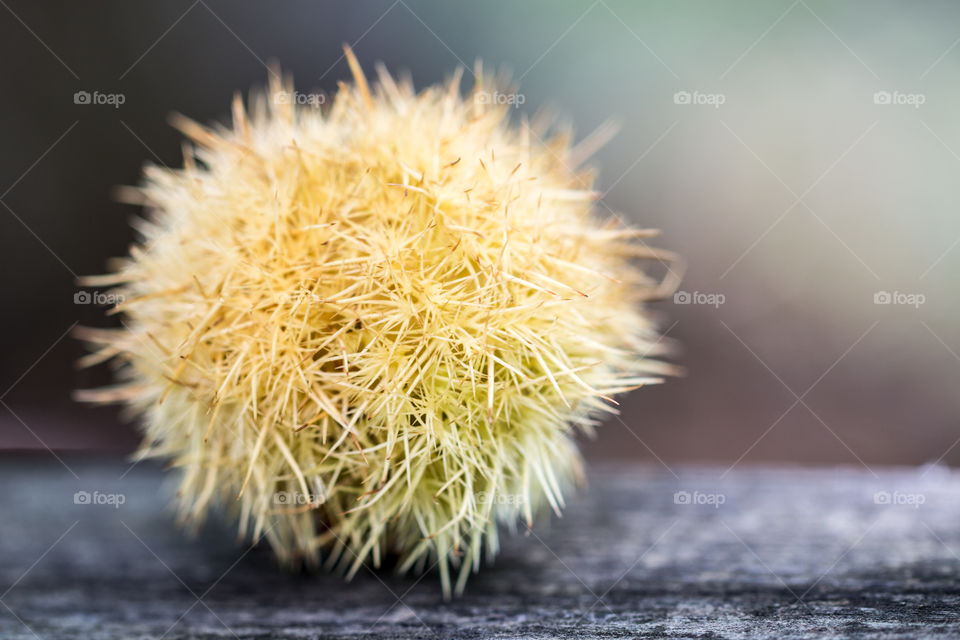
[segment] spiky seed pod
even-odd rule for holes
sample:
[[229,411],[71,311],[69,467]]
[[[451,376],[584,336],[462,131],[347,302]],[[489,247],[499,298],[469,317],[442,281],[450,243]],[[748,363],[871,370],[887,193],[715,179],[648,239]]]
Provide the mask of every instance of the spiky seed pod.
[[385,553],[399,554],[399,569],[438,567],[445,595],[451,593],[451,566],[460,568],[454,589],[461,591],[471,568],[478,569],[483,548],[491,559],[498,549],[497,523],[531,522],[545,504],[560,512],[563,492],[581,471],[573,434],[578,427],[589,430],[615,393],[657,381],[669,368],[657,359],[658,334],[641,303],[661,292],[639,267],[638,259],[672,259],[636,240],[654,235],[595,217],[591,173],[573,170],[578,161],[567,136],[509,123],[509,105],[489,104],[481,73],[471,96],[460,97],[460,77],[420,93],[379,69],[379,83],[371,89],[348,49],[355,85],[343,85],[327,110],[295,107],[291,82],[272,81],[269,96],[255,96],[249,116],[237,97],[233,107],[233,128],[211,130],[181,118],[175,123],[192,141],[181,170],[148,168],[139,192],[151,215],[136,226],[143,239],[109,274],[86,280],[122,294],[123,330],[87,330],[82,337],[97,346],[87,363],[116,359],[122,381],[115,387],[80,394],[84,400],[123,402],[141,417],[145,432],[142,455],[168,459],[183,472],[178,502],[182,518],[198,524],[214,504],[235,507],[242,535],[265,536],[282,562],[335,565],[351,576],[366,560],[378,565]]

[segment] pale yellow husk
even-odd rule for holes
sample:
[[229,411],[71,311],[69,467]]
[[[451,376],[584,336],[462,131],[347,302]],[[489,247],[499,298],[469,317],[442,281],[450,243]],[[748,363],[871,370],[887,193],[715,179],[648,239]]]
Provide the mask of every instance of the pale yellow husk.
[[398,553],[401,570],[438,568],[445,593],[462,590],[469,572],[498,551],[497,524],[531,523],[546,505],[559,512],[565,492],[581,472],[573,432],[590,428],[618,392],[657,381],[669,368],[657,360],[659,335],[641,304],[662,291],[641,271],[639,260],[673,258],[642,243],[650,234],[596,216],[592,174],[576,170],[568,135],[511,120],[511,107],[480,99],[491,87],[479,79],[472,93],[461,97],[458,76],[448,85],[417,92],[380,70],[380,81],[370,88],[348,51],[355,78],[323,109],[291,106],[292,85],[274,81],[267,95],[254,97],[249,114],[237,99],[231,129],[210,130],[182,118],[177,124],[191,140],[182,170],[149,168],[140,192],[150,215],[136,226],[143,239],[109,274],[89,281],[118,286],[124,329],[87,331],[82,336],[98,349],[91,360],[115,359],[121,380],[118,387],[82,394],[92,401],[124,401],[141,419],[145,433],[142,454],[168,460],[180,470],[179,508],[184,520],[198,524],[215,505],[234,511],[245,536],[267,539],[282,562],[333,565],[352,575],[364,564]]

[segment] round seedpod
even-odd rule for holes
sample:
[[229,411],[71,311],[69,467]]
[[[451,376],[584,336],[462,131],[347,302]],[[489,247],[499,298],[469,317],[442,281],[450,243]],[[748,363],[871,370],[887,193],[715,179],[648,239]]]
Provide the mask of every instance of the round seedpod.
[[671,288],[645,275],[643,261],[672,261],[674,256],[644,243],[655,232],[628,228],[615,216],[599,215],[592,172],[577,168],[595,140],[571,148],[569,133],[540,122],[511,124],[512,94],[477,70],[473,91],[461,96],[461,76],[419,92],[379,68],[379,81],[371,88],[350,49],[345,50],[354,78],[330,99],[300,100],[290,81],[273,72],[268,93],[252,97],[249,112],[237,96],[231,127],[207,128],[179,116],[174,123],[189,139],[182,169],[147,167],[142,185],[124,193],[147,210],[136,226],[140,240],[109,274],[86,279],[90,285],[115,287],[123,328],[82,331],[93,350],[86,364],[112,360],[119,366],[117,386],[78,393],[84,401],[124,403],[139,419],[145,435],[140,456],[161,458],[180,471],[178,505],[183,520],[196,526],[217,505],[234,513],[243,536],[266,539],[282,562],[297,566],[325,564],[352,576],[366,561],[378,566],[388,554],[402,571],[438,568],[444,594],[462,591],[468,574],[498,550],[498,525],[532,524],[538,511],[563,508],[563,495],[582,475],[574,435],[616,408],[613,395],[660,380],[672,367],[657,359],[663,350],[659,332],[644,304]]

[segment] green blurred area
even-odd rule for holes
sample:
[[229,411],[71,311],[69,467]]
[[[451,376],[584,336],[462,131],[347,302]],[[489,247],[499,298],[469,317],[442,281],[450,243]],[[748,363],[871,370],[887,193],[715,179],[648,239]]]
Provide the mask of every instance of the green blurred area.
[[[960,171],[960,5],[949,2],[630,2],[626,1],[441,3],[404,0],[350,4],[215,2],[133,6],[119,1],[53,8],[12,2],[1,26],[11,99],[1,108],[0,123],[7,145],[0,161],[7,204],[21,220],[1,215],[5,296],[3,381],[11,385],[75,318],[96,325],[99,313],[71,305],[72,274],[100,272],[105,256],[123,253],[132,236],[126,222],[131,210],[109,202],[111,185],[132,182],[143,159],[178,163],[179,136],[163,123],[172,110],[206,121],[225,117],[233,91],[265,83],[265,61],[276,58],[304,89],[331,89],[349,74],[339,46],[350,42],[367,70],[380,60],[393,70],[409,70],[418,87],[443,80],[459,65],[508,71],[524,98],[516,117],[551,109],[583,136],[614,118],[621,131],[594,159],[606,204],[634,224],[663,229],[660,245],[684,254],[689,265],[682,291],[724,295],[722,306],[659,303],[665,330],[683,346],[677,357],[689,376],[632,394],[623,403],[622,421],[611,421],[588,447],[591,456],[625,456],[637,459],[849,463],[960,462],[960,393],[960,327],[955,279],[960,265],[957,175]],[[80,351],[67,339],[16,385],[7,402],[52,447],[127,447],[133,438],[110,412],[77,413],[66,395],[79,381],[68,365]],[[121,89],[129,98],[117,112],[79,110],[69,98],[79,88]],[[4,415],[3,446],[40,446],[18,421]],[[80,123],[35,168],[20,176],[74,120]],[[874,303],[886,291],[893,301],[924,298],[921,305]],[[79,418],[92,426],[73,428]]]

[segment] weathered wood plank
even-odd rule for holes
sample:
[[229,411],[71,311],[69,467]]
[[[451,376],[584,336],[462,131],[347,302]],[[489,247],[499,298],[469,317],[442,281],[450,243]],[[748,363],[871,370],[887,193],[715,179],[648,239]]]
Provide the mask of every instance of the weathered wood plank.
[[[266,548],[244,549],[231,529],[213,524],[196,540],[175,530],[167,504],[170,487],[158,467],[141,463],[121,479],[126,464],[64,460],[79,479],[53,459],[6,457],[0,469],[0,585],[0,638],[151,638],[353,638],[754,637],[957,637],[960,625],[960,479],[943,469],[867,471],[803,470],[737,470],[720,480],[722,469],[678,469],[679,480],[662,468],[593,468],[590,489],[572,500],[563,518],[535,528],[531,535],[504,536],[503,551],[495,564],[471,579],[465,597],[449,603],[442,601],[437,577],[399,578],[386,571],[364,571],[350,584],[330,575],[290,576],[276,569]],[[73,504],[77,490],[124,495],[122,506]],[[691,501],[719,502],[723,504],[676,504],[675,491],[690,491]],[[875,493],[885,491],[896,500],[923,504],[876,504]]]

